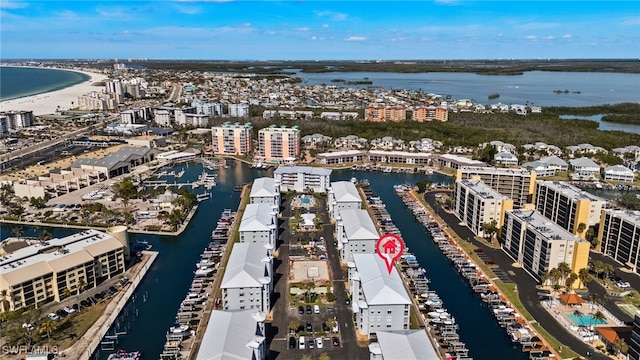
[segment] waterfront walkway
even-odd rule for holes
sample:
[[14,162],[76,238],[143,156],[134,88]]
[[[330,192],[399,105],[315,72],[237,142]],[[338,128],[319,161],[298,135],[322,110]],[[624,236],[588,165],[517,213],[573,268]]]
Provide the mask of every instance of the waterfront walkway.
[[436,192],[427,192],[424,197],[430,207],[437,211],[438,215],[447,225],[450,229],[462,239],[467,239],[476,246],[482,249],[495,263],[499,268],[503,270],[510,281],[516,284],[519,297],[523,305],[539,325],[543,328],[555,339],[580,355],[584,356],[588,351],[592,354],[591,359],[601,360],[610,359],[607,355],[595,350],[592,346],[583,342],[561,325],[555,317],[544,308],[540,301],[537,288],[538,282],[521,268],[513,266],[513,260],[500,249],[493,248],[475,239],[475,235],[466,227],[459,225],[460,221],[452,214],[447,212],[437,203]]
[[130,278],[130,283],[126,288],[126,290],[118,292],[111,300],[100,317],[74,345],[63,351],[65,357],[72,359],[83,360],[89,360],[94,352],[98,347],[104,336],[109,330],[111,326],[117,318],[131,296],[157,257],[158,253],[151,251],[143,251],[143,255],[141,263],[135,265],[132,273],[126,274]]

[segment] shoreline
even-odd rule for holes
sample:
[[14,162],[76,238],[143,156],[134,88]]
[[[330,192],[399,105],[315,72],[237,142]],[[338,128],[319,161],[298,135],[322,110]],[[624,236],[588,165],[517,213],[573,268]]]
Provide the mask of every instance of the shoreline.
[[106,80],[108,77],[104,75],[81,70],[71,69],[49,68],[21,66],[11,66],[15,67],[77,72],[91,77],[88,80],[65,88],[6,100],[0,102],[0,111],[33,111],[35,116],[55,113],[57,109],[66,110],[72,107],[72,103],[77,106],[78,97],[92,91],[101,91],[102,87],[91,85],[94,83]]

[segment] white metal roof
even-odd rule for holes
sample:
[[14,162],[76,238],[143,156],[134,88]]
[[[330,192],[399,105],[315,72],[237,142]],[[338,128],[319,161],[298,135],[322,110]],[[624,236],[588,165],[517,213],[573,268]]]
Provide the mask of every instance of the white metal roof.
[[250,197],[270,197],[275,196],[279,193],[276,190],[276,180],[272,178],[268,177],[261,177],[263,178],[258,178],[254,180],[251,189]]
[[389,275],[385,262],[376,254],[353,254],[353,260],[360,278],[360,283],[365,300],[368,306],[377,305],[386,305],[411,304],[410,298],[396,269],[392,267],[392,271]]
[[228,261],[221,285],[221,288],[261,287],[262,285],[270,282],[270,277],[267,276],[268,272],[264,265],[270,260],[267,255],[267,251],[263,244],[257,243],[235,243]]
[[377,240],[379,237],[377,230],[367,211],[360,209],[346,209],[339,212],[346,236],[348,240],[363,240],[372,239]]
[[423,330],[398,330],[394,331],[376,331],[377,339],[382,357],[386,360],[438,360],[439,356],[428,338],[427,333]]
[[298,166],[279,166],[274,172],[274,174],[294,174],[301,173],[311,175],[329,176],[332,172],[331,169],[322,168],[318,167]]
[[199,349],[195,360],[212,360],[235,359],[240,360],[253,359],[254,349],[260,346],[266,339],[264,335],[260,330],[259,323],[264,321],[264,314],[255,312],[255,310],[213,310],[208,323]]
[[239,228],[239,232],[250,231],[266,231],[270,229],[270,225],[273,225],[274,214],[274,210],[271,205],[259,203],[260,204],[248,204],[245,208]]
[[357,189],[353,183],[349,181],[339,181],[337,182],[332,182],[331,187],[333,194],[334,199],[338,202],[353,202],[362,201]]

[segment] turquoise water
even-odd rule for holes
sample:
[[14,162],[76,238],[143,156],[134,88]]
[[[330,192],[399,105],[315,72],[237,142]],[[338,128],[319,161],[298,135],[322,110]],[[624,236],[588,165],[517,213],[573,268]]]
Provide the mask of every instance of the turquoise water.
[[567,316],[575,325],[582,326],[589,326],[607,324],[607,322],[602,320],[595,319],[592,315],[586,315],[568,314]]
[[23,97],[54,91],[69,87],[86,81],[91,78],[87,75],[72,71],[52,69],[11,67],[0,66],[0,101],[8,100]]
[[311,203],[311,199],[304,197],[303,196],[300,200],[301,204],[304,205],[310,205]]

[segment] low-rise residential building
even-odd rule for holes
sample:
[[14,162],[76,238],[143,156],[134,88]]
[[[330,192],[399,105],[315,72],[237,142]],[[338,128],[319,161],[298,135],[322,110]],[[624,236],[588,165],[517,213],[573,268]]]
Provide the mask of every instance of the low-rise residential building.
[[372,254],[376,252],[375,245],[379,237],[379,235],[374,223],[366,210],[358,209],[348,209],[339,211],[339,215],[336,218],[336,237],[338,250],[343,262],[347,262],[352,261],[354,254],[359,253]]
[[252,310],[213,310],[209,320],[201,343],[197,353],[196,360],[228,359],[240,359],[265,360],[267,355],[265,324],[266,314]]
[[605,200],[580,189],[568,183],[553,181],[536,181],[536,194],[535,205],[538,212],[564,229],[583,238],[585,238],[587,227],[597,225],[600,221],[601,211],[606,204]]
[[600,166],[592,160],[586,157],[582,157],[577,159],[571,159],[569,162],[573,171],[575,171],[578,175],[582,176],[586,176],[597,175],[600,173]]
[[331,137],[316,133],[317,134],[302,136],[301,141],[307,146],[315,146],[319,144],[325,144],[329,143],[332,139]]
[[599,152],[604,153],[609,153],[606,149],[586,143],[585,143],[574,146],[568,146],[566,147],[568,154],[572,157],[579,154],[595,154]]
[[494,155],[494,163],[499,164],[507,166],[517,166],[519,161],[518,160],[517,156],[509,152],[504,151],[498,153]]
[[226,266],[220,287],[222,292],[222,305],[224,310],[235,310],[254,309],[261,312],[268,313],[271,308],[271,294],[273,290],[273,259],[270,254],[271,250],[260,243],[236,243],[233,247]]
[[468,166],[479,167],[488,166],[487,164],[481,161],[471,159],[467,157],[451,154],[442,154],[437,156],[436,160],[437,159],[439,166],[444,167],[448,167],[454,169],[458,169],[462,167]]
[[368,347],[370,354],[369,360],[439,360],[440,356],[429,339],[426,331],[422,330],[397,330],[393,331],[376,331],[377,341],[370,343]]
[[513,201],[507,197],[499,193],[485,184],[481,181],[465,180],[459,180],[455,182],[452,204],[455,216],[467,225],[467,227],[476,235],[481,236],[485,236],[485,228],[482,224],[495,222],[496,228],[501,228],[504,220],[504,212],[513,209]]
[[7,295],[0,301],[2,311],[13,311],[30,306],[38,308],[44,304],[52,301],[59,302],[69,294],[77,294],[81,291],[93,288],[107,280],[122,274],[125,270],[125,252],[129,249],[119,239],[108,233],[95,230],[87,230],[61,238],[56,238],[25,247],[0,258],[0,290],[6,290]]
[[485,184],[514,201],[514,207],[520,207],[524,204],[531,203],[534,195],[536,174],[521,168],[505,168],[464,166],[458,169],[456,173],[456,180],[468,179],[473,180],[482,180]]
[[634,182],[634,172],[630,169],[622,165],[613,165],[605,168],[604,173],[604,180],[610,181],[623,182]]
[[280,204],[280,185],[274,178],[266,177],[254,179],[251,189],[250,196],[250,203],[255,204],[260,203],[270,205],[270,206],[279,208]]
[[567,263],[573,273],[578,274],[580,270],[587,267],[590,247],[590,243],[572,234],[535,211],[531,210],[512,210],[505,212],[505,219],[501,234],[503,250],[528,273],[537,280],[541,280],[543,274],[553,268],[557,268],[560,263]]
[[428,164],[432,157],[430,153],[417,153],[401,151],[393,151],[373,150],[368,151],[368,157],[369,161],[377,163],[389,163],[412,164]]
[[349,262],[349,269],[348,273],[349,287],[352,298],[352,306],[355,317],[356,328],[359,334],[368,336],[376,334],[380,331],[409,330],[409,324],[411,300],[395,267],[389,272],[383,260],[374,253],[368,254],[353,254],[353,261]]
[[612,210],[602,210],[601,220],[599,228],[598,241],[600,245],[600,251],[616,260],[618,263],[623,264],[628,268],[636,273],[640,274],[640,211]]
[[322,193],[326,193],[330,186],[330,177],[332,170],[323,168],[300,166],[279,166],[274,172],[274,178],[279,182],[281,191],[311,192]]
[[334,146],[337,148],[353,148],[362,149],[368,145],[368,140],[354,135],[350,135],[334,139]]
[[568,171],[568,164],[563,160],[557,156],[553,155],[548,157],[541,158],[536,161],[526,163],[522,165],[525,168],[536,173],[537,177],[546,177],[555,176],[558,171]]
[[340,210],[353,209],[361,209],[362,204],[362,200],[356,187],[352,182],[344,181],[339,181],[337,182],[332,182],[328,195],[327,203],[330,216],[334,219],[338,218]]
[[259,203],[255,204],[248,204],[245,208],[238,230],[239,234],[240,242],[247,243],[259,243],[268,247],[273,251],[276,242],[277,234],[277,207],[266,204]]
[[218,126],[211,127],[212,135],[212,146],[214,154],[231,155],[251,155],[253,151],[252,123],[247,123],[243,124],[237,123],[226,122]]
[[320,117],[321,119],[335,121],[353,120],[357,120],[359,116],[358,112],[321,112]]
[[322,164],[333,165],[338,164],[360,162],[366,158],[367,152],[359,150],[348,150],[344,151],[339,151],[323,153],[316,155],[316,162]]

